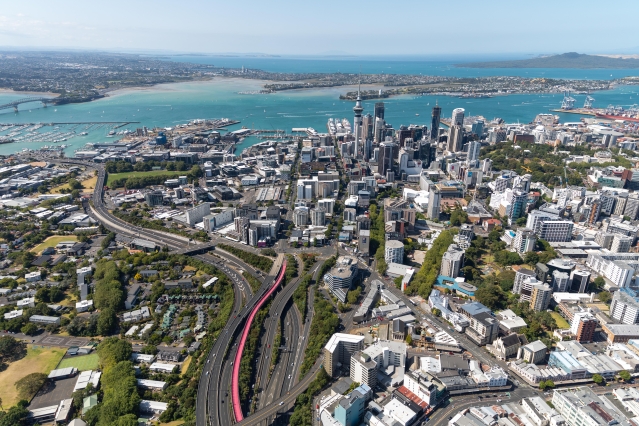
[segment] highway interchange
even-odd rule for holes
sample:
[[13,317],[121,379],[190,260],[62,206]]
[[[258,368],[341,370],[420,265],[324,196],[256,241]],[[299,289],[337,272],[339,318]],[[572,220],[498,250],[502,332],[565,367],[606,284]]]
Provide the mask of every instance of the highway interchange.
[[[62,163],[79,165],[97,170],[98,178],[92,199],[91,214],[110,230],[134,238],[143,238],[168,247],[172,252],[187,253],[201,261],[212,265],[224,272],[234,284],[234,303],[231,318],[219,335],[207,357],[199,383],[196,407],[196,425],[214,425],[229,426],[234,423],[230,400],[231,364],[237,349],[237,338],[250,311],[273,283],[276,272],[266,275],[246,264],[231,254],[219,249],[214,250],[214,255],[205,253],[217,242],[232,244],[229,240],[212,237],[213,244],[197,244],[182,236],[134,226],[117,218],[110,213],[103,202],[103,191],[106,175],[103,165],[63,159]],[[303,264],[298,256],[299,276],[274,294],[257,353],[254,372],[256,383],[253,395],[256,401],[250,406],[256,410],[244,413],[245,417],[238,425],[271,425],[277,417],[292,407],[298,395],[305,391],[321,367],[321,356],[302,378],[299,372],[309,335],[313,305],[313,296],[308,294],[308,309],[307,320],[303,321],[300,313],[292,301],[292,295],[300,281]],[[360,268],[365,270],[367,290],[372,280],[377,279],[388,284],[387,289],[404,301],[418,318],[429,320],[452,335],[478,360],[506,367],[505,363],[497,361],[437,318],[413,305],[404,294],[391,283],[383,279],[368,265],[362,264]],[[446,421],[449,414],[478,403],[477,396],[469,397],[456,397],[455,404],[435,412],[431,417],[435,424]],[[283,331],[280,358],[269,378],[273,345],[278,327]],[[331,246],[312,250],[321,254],[310,270],[316,280],[319,267],[324,260],[335,253],[335,247]],[[523,398],[540,392],[530,387],[524,386],[511,392],[511,397]],[[255,294],[241,273],[246,271],[263,283]],[[348,313],[339,315],[345,330],[353,328],[352,319],[355,309]],[[277,247],[279,252],[300,253],[280,242]],[[279,254],[278,263],[283,260],[284,254]],[[243,250],[253,250],[248,247],[242,246]],[[338,254],[345,254],[338,248]]]

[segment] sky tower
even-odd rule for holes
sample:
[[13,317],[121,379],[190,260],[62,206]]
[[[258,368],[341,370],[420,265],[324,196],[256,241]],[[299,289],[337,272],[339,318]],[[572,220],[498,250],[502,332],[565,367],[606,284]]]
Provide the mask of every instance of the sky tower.
[[353,124],[355,141],[354,150],[354,154],[355,158],[358,158],[360,144],[360,140],[362,132],[362,113],[364,109],[361,103],[360,91],[360,87],[358,84],[358,92],[357,96],[356,103],[353,109],[354,113],[354,120]]

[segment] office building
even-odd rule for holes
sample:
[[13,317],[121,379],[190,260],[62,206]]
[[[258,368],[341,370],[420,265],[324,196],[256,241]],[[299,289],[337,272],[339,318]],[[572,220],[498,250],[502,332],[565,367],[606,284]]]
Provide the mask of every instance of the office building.
[[508,215],[509,224],[511,225],[519,218],[525,215],[528,197],[528,193],[517,190],[513,190],[511,195],[506,212],[507,217]]
[[326,214],[326,210],[323,208],[316,208],[311,210],[311,221],[312,225],[317,226],[324,226],[325,224]]
[[586,270],[576,269],[572,271],[570,276],[571,280],[571,292],[581,293],[585,293],[589,287],[590,273]]
[[601,246],[602,248],[609,249],[611,248],[613,239],[615,234],[610,233],[601,231],[599,231],[595,236],[595,242]]
[[618,291],[614,292],[609,312],[611,317],[612,318],[624,324],[634,325],[635,324],[639,324],[639,298],[633,290],[627,289],[621,289]]
[[539,312],[547,309],[552,295],[552,288],[545,284],[532,284],[532,290],[530,302],[530,307],[535,311]]
[[447,150],[452,153],[460,152],[462,150],[463,140],[463,127],[458,125],[450,126],[448,139]]
[[404,252],[404,245],[401,241],[393,240],[388,240],[385,244],[385,260],[387,264],[394,263],[403,264]]
[[465,109],[461,108],[456,108],[452,111],[452,115],[451,126],[462,126],[464,125],[464,121]]
[[471,132],[479,137],[483,135],[484,128],[484,124],[485,124],[483,120],[478,120],[474,121],[471,128]]
[[441,192],[440,192],[439,188],[433,185],[434,186],[430,189],[429,196],[429,200],[427,208],[427,219],[439,219],[440,211]]
[[385,340],[379,340],[362,351],[354,353],[351,358],[350,369],[350,378],[355,382],[365,384],[373,389],[377,383],[377,371],[383,371],[390,366],[398,367],[403,369],[405,367],[406,353],[406,344],[402,342],[398,342]]
[[459,276],[459,270],[463,267],[464,257],[464,251],[455,244],[451,244],[447,250],[444,254],[442,258],[440,270],[440,274],[446,277],[450,277],[455,278]]
[[392,142],[387,141],[380,143],[379,148],[378,171],[382,176],[386,176],[388,170],[393,171],[393,164],[395,153],[397,150],[397,145]]
[[145,194],[145,200],[148,206],[150,207],[161,206],[163,203],[163,193],[160,191],[150,191]]
[[330,271],[325,274],[323,278],[329,287],[330,290],[340,301],[345,302],[347,293],[351,286],[358,272],[357,259],[351,256],[340,256],[337,260],[335,266]]
[[432,110],[431,116],[431,120],[430,139],[438,142],[439,136],[439,132],[441,116],[441,108],[437,104]]
[[351,355],[358,351],[361,351],[364,347],[364,336],[341,333],[334,333],[323,349],[324,355],[323,364],[326,371],[331,377],[335,377],[342,366],[350,366],[350,361]]
[[522,254],[529,252],[534,251],[536,246],[537,238],[533,231],[527,228],[519,228],[516,233],[512,246],[517,253]]

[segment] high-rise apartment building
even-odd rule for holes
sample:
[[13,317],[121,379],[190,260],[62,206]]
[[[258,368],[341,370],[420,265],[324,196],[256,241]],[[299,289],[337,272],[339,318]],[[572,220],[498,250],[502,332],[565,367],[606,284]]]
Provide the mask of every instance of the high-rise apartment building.
[[341,333],[334,333],[323,349],[324,355],[323,364],[326,371],[330,376],[334,377],[337,373],[339,365],[346,366],[350,366],[350,358],[355,352],[360,351],[364,348],[364,336]]
[[612,318],[624,324],[639,324],[639,299],[634,291],[629,289],[621,289],[618,291],[614,292],[609,312]]
[[464,251],[460,247],[455,244],[451,244],[447,250],[444,254],[442,258],[440,270],[440,275],[455,278],[459,276],[459,270],[463,267],[464,257]]
[[549,304],[552,294],[552,288],[545,284],[536,284],[532,286],[532,291],[530,303],[530,308],[538,312],[546,310]]
[[386,241],[384,255],[385,253],[385,260],[387,264],[391,263],[396,263],[403,264],[404,248],[404,244],[400,241],[392,240],[388,240],[390,241]]

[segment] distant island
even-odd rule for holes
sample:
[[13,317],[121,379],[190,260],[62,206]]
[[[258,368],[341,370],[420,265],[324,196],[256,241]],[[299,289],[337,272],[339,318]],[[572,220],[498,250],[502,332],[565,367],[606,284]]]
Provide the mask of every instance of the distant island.
[[601,68],[604,69],[639,69],[639,59],[626,59],[607,56],[590,55],[573,52],[563,54],[522,60],[482,62],[463,63],[455,64],[456,67],[477,68],[566,68],[589,69]]

